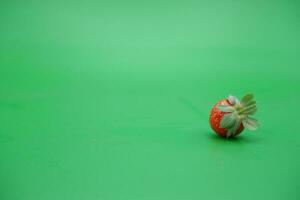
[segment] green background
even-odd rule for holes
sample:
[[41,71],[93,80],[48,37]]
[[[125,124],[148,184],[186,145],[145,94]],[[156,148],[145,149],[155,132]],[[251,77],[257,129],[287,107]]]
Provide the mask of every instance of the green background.
[[[177,200],[187,199],[238,200],[262,199],[267,200],[300,200],[300,137],[299,130],[300,72],[300,4],[298,0],[266,1],[198,1],[133,1],[57,1],[15,1],[1,0],[0,5],[0,200],[9,200]],[[208,123],[209,112],[214,103],[230,94],[240,97],[248,92],[254,92],[259,111],[256,116],[263,126],[255,133],[245,132],[236,139],[227,141],[219,138],[211,130]]]

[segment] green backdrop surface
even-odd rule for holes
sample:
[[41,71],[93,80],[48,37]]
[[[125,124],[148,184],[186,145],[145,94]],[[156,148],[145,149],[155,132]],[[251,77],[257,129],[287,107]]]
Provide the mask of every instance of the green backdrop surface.
[[[0,200],[7,200],[184,200],[204,199],[211,200],[293,200],[300,199],[300,135],[299,131],[300,73],[300,4],[298,0],[266,1],[224,1],[220,0],[206,1],[114,1],[7,1],[0,1]],[[259,110],[256,116],[263,126],[254,133],[246,132],[236,139],[227,141],[219,138],[211,130],[208,123],[208,115],[213,104],[230,94],[240,97],[249,91],[255,94]]]

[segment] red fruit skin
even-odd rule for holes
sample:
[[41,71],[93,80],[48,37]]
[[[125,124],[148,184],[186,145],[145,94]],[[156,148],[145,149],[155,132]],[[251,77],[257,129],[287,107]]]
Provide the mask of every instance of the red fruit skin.
[[[211,111],[209,120],[211,128],[220,136],[222,137],[226,137],[227,131],[226,129],[220,127],[220,123],[224,115],[228,113],[224,112],[222,112],[218,110],[218,106],[223,105],[231,105],[229,101],[226,99],[220,101],[216,104],[215,104]],[[234,135],[231,137],[239,135],[244,129],[243,125],[241,123],[241,125]]]

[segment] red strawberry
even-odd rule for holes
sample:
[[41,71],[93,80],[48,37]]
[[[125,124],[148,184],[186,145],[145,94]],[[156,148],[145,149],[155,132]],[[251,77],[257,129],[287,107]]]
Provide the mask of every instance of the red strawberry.
[[249,94],[244,96],[240,102],[235,96],[230,96],[226,99],[220,101],[212,108],[209,121],[212,129],[219,135],[226,138],[233,137],[241,133],[245,128],[252,131],[258,129],[258,121],[253,118],[249,116],[254,114],[257,110],[256,103],[253,99],[253,94]]

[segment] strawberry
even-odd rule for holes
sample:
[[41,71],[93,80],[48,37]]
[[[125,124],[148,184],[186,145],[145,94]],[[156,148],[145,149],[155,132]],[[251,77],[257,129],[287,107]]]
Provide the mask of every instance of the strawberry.
[[257,120],[249,116],[254,115],[257,110],[256,103],[253,98],[253,94],[248,94],[243,97],[240,102],[236,97],[230,95],[227,99],[220,100],[217,104],[215,104],[211,111],[210,116],[210,120],[209,118],[211,128],[219,135],[227,138],[236,136],[240,134],[245,128],[251,131],[255,130],[259,127]]

